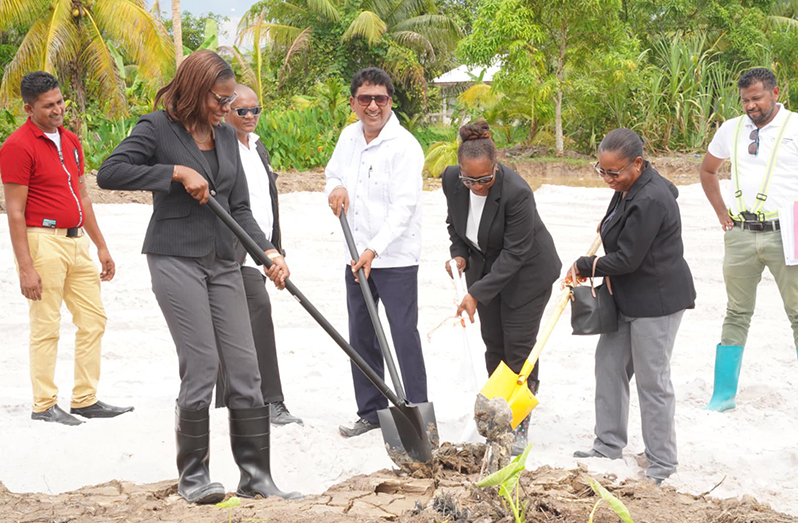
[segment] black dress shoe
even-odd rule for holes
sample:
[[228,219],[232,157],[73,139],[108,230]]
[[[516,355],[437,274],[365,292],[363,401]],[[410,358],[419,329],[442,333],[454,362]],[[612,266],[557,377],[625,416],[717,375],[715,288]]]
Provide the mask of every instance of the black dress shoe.
[[84,423],[61,409],[58,405],[54,405],[44,412],[33,412],[31,415],[31,419],[36,420],[41,420],[47,422],[53,422],[71,426],[75,426]]
[[286,425],[292,423],[296,423],[303,426],[303,420],[300,418],[291,414],[283,402],[281,401],[269,404],[271,424],[276,425]]
[[373,423],[365,419],[361,418],[356,421],[352,427],[343,426],[339,426],[339,431],[342,436],[348,438],[358,436],[375,429],[379,428],[379,423]]
[[70,411],[72,414],[76,414],[86,418],[110,418],[115,417],[124,413],[133,411],[135,407],[118,407],[106,404],[99,400],[94,404],[86,407],[78,408],[71,408]]
[[595,449],[591,449],[587,451],[575,451],[573,456],[577,458],[608,458],[596,450]]

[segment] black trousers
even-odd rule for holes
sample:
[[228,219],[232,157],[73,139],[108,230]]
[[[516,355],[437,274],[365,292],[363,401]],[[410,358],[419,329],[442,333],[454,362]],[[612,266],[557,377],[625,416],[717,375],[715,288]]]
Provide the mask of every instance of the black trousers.
[[[412,403],[427,402],[427,386],[426,373],[419,332],[417,328],[418,316],[418,266],[405,267],[372,269],[368,279],[376,306],[382,301],[388,321],[401,377],[408,400]],[[384,378],[384,361],[360,286],[355,280],[350,267],[346,267],[345,274],[350,344],[380,376]],[[352,372],[359,417],[377,424],[376,411],[388,407],[388,401],[358,368],[352,363]],[[392,385],[389,378],[387,384]]]
[[[520,372],[536,341],[544,309],[550,298],[552,292],[550,289],[535,297],[520,307],[512,308],[502,301],[500,294],[487,305],[477,304],[480,319],[482,336],[486,347],[485,357],[488,374],[492,374],[502,361],[516,373]],[[540,362],[538,359],[528,379],[529,386],[533,389],[533,382],[538,381]]]
[[[242,266],[241,270],[247,301],[250,323],[255,345],[258,366],[261,377],[261,387],[264,403],[284,402],[276,350],[275,334],[272,316],[272,309],[268,293],[265,287],[266,277],[260,270],[252,267]],[[229,392],[224,381],[222,372],[217,382],[216,403],[217,408],[229,406],[228,398]]]

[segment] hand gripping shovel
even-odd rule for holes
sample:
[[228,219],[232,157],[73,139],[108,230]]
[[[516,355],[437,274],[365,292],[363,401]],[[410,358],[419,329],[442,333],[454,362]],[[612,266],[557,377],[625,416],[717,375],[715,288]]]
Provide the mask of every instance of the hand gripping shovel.
[[[407,440],[423,445],[430,449],[437,444],[438,436],[437,425],[432,402],[412,404],[407,401],[405,391],[398,373],[383,329],[378,314],[368,280],[365,275],[365,271],[361,268],[357,271],[357,276],[374,330],[387,367],[398,397],[403,407],[391,407],[377,411],[378,418],[385,442],[389,448],[389,455],[408,447]],[[347,245],[353,260],[358,261],[359,254],[342,206],[339,217]]]
[[[418,411],[411,408],[405,401],[401,401],[396,395],[368,364],[348,343],[323,316],[307,299],[288,278],[285,282],[286,289],[334,340],[355,364],[377,388],[396,408],[404,416],[399,416],[403,421],[397,420],[397,433],[389,435],[403,444],[403,448],[414,461],[427,462],[431,460],[431,450],[426,431],[420,430],[422,423]],[[254,241],[211,195],[207,203],[209,207],[231,230],[239,239],[249,254],[267,267],[271,267],[273,263]],[[387,443],[389,437],[383,428],[383,436]]]
[[[479,393],[489,399],[500,397],[505,399],[510,407],[513,415],[511,425],[514,430],[520,422],[524,420],[539,403],[527,386],[527,379],[542,351],[544,346],[554,329],[569,301],[573,289],[569,285],[563,291],[545,325],[539,334],[536,343],[518,375],[502,361]],[[595,238],[586,256],[591,256],[595,254],[601,244],[601,239],[600,235]]]

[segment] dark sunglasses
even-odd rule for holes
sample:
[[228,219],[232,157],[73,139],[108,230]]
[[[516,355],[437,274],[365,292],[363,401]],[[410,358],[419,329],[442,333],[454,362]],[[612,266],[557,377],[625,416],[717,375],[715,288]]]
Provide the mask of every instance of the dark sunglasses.
[[236,100],[238,96],[238,92],[234,92],[232,96],[226,97],[221,96],[212,90],[208,90],[215,98],[217,102],[220,107],[224,107],[226,105],[230,104]]
[[242,108],[232,108],[238,116],[244,118],[250,111],[253,116],[258,116],[262,111],[262,106],[254,106],[256,107]]
[[633,160],[617,171],[609,171],[599,167],[599,162],[594,163],[594,169],[600,177],[604,177],[608,176],[614,178],[618,178],[621,173],[630,165],[635,161]]
[[460,175],[459,179],[466,187],[470,187],[474,185],[480,185],[482,186],[490,184],[494,177],[495,177],[497,164],[494,164],[493,171],[491,175],[475,178],[467,177]]
[[391,97],[386,95],[358,95],[356,98],[359,105],[366,107],[370,105],[372,100],[376,103],[377,106],[382,107],[386,106]]
[[748,146],[748,153],[755,156],[758,155],[759,143],[760,143],[759,138],[759,128],[757,128],[750,133],[749,138],[752,142]]

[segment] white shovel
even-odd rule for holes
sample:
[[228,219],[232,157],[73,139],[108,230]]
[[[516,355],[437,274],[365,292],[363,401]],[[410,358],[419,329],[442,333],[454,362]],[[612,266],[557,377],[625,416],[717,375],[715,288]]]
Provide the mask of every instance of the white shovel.
[[[469,338],[471,333],[470,322],[464,312],[460,319],[463,327],[462,331],[464,359],[470,363],[472,388],[475,394],[479,392],[479,384],[484,380],[484,376],[487,372],[484,365],[484,355],[475,353],[479,351],[472,348]],[[453,258],[449,263],[452,274],[457,296],[458,304],[461,303],[467,293],[466,286],[463,276],[459,273],[456,262]],[[480,443],[484,443],[485,439],[478,432],[473,417],[469,417],[460,439],[461,442]]]

